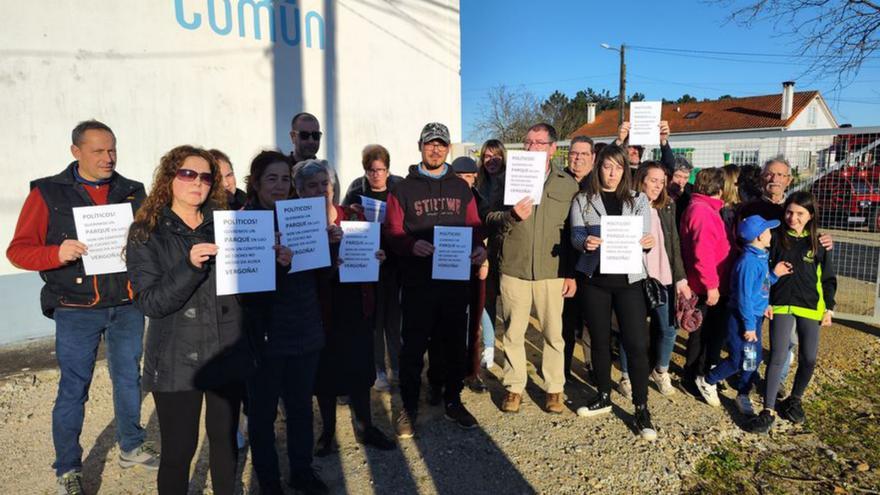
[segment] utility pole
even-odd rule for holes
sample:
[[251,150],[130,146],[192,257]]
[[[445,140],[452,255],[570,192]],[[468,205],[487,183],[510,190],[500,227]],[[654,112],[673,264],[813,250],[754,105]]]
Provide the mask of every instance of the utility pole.
[[625,44],[622,43],[619,50],[620,54],[619,99],[619,119],[618,125],[620,125],[624,122],[626,95],[626,76],[625,53]]
[[625,44],[622,43],[619,48],[613,47],[606,43],[599,44],[602,48],[619,52],[620,56],[619,97],[619,120],[618,125],[621,125],[624,121],[626,98],[626,76],[625,53]]

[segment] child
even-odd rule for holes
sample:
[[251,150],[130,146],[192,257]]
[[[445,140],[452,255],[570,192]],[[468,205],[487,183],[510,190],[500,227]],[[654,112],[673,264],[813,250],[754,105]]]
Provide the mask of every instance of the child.
[[[728,325],[728,357],[709,372],[708,376],[697,376],[696,385],[707,403],[716,407],[721,406],[716,389],[717,383],[741,371],[736,404],[742,414],[750,416],[754,415],[749,396],[761,357],[761,329],[764,317],[772,318],[772,310],[769,306],[770,287],[780,277],[791,273],[791,263],[779,262],[770,274],[768,266],[768,249],[771,243],[771,229],[780,226],[779,220],[767,220],[757,215],[752,215],[741,221],[738,228],[739,236],[747,245],[732,270]],[[754,362],[748,367],[743,366],[747,345],[757,345],[757,351],[753,356]]]
[[834,268],[830,256],[818,241],[815,200],[810,192],[800,191],[790,194],[785,203],[785,227],[774,232],[770,255],[773,260],[788,261],[796,267],[794,276],[786,278],[772,288],[770,301],[773,309],[774,318],[770,325],[770,358],[767,369],[764,409],[749,425],[749,430],[756,433],[765,433],[770,430],[774,422],[774,408],[782,379],[783,370],[791,345],[793,331],[797,331],[798,345],[798,366],[791,395],[778,406],[781,418],[797,423],[803,422],[805,417],[801,403],[801,398],[811,378],[816,362],[820,326],[830,326],[833,314],[834,300],[837,284]]

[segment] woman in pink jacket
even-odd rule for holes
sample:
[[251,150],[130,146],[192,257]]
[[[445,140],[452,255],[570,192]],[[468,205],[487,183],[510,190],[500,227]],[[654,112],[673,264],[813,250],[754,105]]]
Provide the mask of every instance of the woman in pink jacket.
[[692,383],[696,376],[704,375],[720,360],[720,351],[724,344],[728,281],[728,274],[732,260],[731,238],[719,213],[724,204],[721,195],[724,184],[724,174],[721,168],[702,169],[696,176],[691,202],[683,214],[680,226],[682,256],[686,271],[688,285],[699,298],[698,308],[704,314],[702,327],[689,334],[684,373],[685,383]]

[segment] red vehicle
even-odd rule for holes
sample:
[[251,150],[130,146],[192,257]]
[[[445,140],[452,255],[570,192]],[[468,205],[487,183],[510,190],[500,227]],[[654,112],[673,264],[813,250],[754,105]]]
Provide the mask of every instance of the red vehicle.
[[820,209],[820,225],[826,227],[866,227],[873,232],[880,232],[880,165],[867,168],[848,167],[828,173],[816,181],[811,188]]

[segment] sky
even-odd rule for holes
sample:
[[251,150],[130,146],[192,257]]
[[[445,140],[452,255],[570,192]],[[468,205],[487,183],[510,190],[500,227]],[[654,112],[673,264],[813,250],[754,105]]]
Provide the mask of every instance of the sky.
[[769,54],[791,54],[797,46],[791,38],[781,37],[772,23],[765,22],[748,28],[725,22],[726,8],[716,3],[676,0],[599,2],[591,0],[461,0],[461,66],[463,139],[477,141],[474,126],[486,102],[487,89],[503,85],[515,89],[526,89],[542,99],[557,90],[572,96],[580,89],[609,90],[613,95],[618,93],[619,53],[600,47],[603,42],[615,47],[622,43],[633,48],[626,49],[627,95],[637,92],[644,93],[647,100],[676,99],[686,93],[699,98],[716,98],[722,95],[749,96],[781,92],[783,81],[794,80],[796,91],[819,90],[828,103],[839,124],[849,123],[855,126],[880,125],[880,61],[868,61],[858,76],[845,88],[832,92],[836,80],[831,77],[820,79],[805,73],[804,59],[683,53],[671,55],[652,53],[636,47],[653,47],[677,49]]

